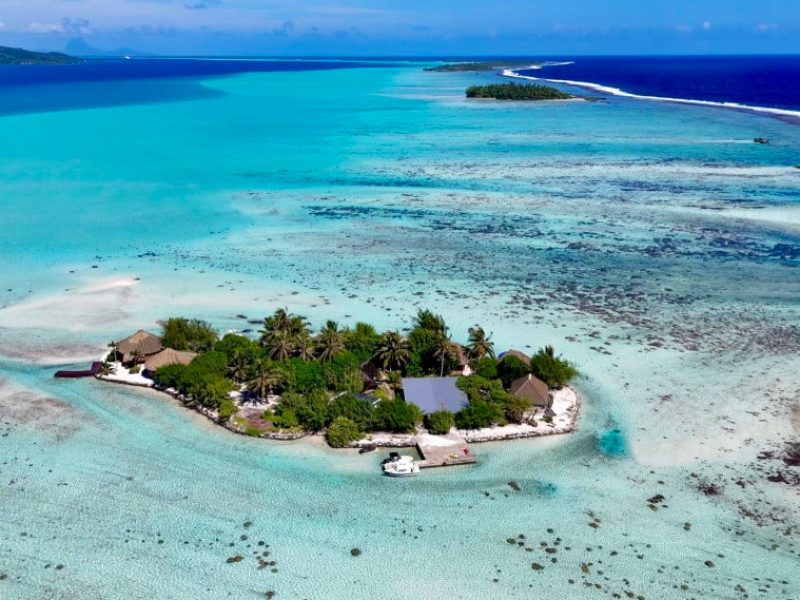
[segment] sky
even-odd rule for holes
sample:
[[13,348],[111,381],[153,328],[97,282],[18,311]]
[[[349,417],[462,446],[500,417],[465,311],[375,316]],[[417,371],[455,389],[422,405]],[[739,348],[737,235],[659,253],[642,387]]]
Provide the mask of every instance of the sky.
[[43,50],[71,51],[77,54],[118,50],[171,55],[362,55],[429,56],[512,55],[542,56],[604,54],[689,54],[800,53],[800,0],[0,0],[0,44]]

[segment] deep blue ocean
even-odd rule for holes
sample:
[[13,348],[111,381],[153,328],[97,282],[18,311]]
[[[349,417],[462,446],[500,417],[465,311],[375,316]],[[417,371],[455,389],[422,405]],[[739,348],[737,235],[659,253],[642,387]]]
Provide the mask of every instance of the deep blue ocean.
[[[158,101],[179,100],[208,96],[211,92],[192,82],[199,77],[226,76],[251,72],[314,71],[360,67],[367,68],[396,67],[402,58],[380,59],[307,59],[301,60],[255,59],[214,59],[158,58],[154,59],[88,59],[84,64],[65,66],[0,66],[0,115]],[[800,56],[740,56],[618,57],[532,57],[531,62],[545,60],[556,64],[535,70],[518,70],[520,74],[539,78],[578,81],[618,88],[632,94],[718,102],[734,102],[754,106],[795,110],[800,109]],[[160,80],[172,80],[170,85],[105,88],[101,95],[72,94],[77,88],[67,86],[46,94],[29,94],[22,87],[45,84],[90,84],[94,82]],[[474,58],[448,58],[431,57],[429,61],[470,60]]]
[[[87,59],[84,63],[73,65],[28,65],[0,66],[0,115],[46,112],[210,98],[220,94],[199,83],[201,79],[249,73],[318,71],[359,67],[388,67],[396,65],[386,61],[378,63],[337,60],[284,60],[163,58],[126,60],[121,59]],[[44,85],[53,87],[35,88]]]
[[734,102],[754,106],[787,109],[800,109],[800,56],[683,56],[679,57],[573,57],[552,58],[554,62],[569,62],[573,64],[557,65],[535,70],[519,70],[520,74],[543,78],[579,81],[615,87],[632,94],[720,102]]

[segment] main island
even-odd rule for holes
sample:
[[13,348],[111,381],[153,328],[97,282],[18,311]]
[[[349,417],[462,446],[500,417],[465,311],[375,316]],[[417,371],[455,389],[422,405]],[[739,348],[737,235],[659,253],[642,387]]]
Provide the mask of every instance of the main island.
[[453,341],[443,316],[420,308],[405,335],[396,330],[379,333],[373,325],[361,322],[345,328],[330,320],[314,334],[305,318],[280,308],[262,322],[256,338],[252,329],[226,333],[221,339],[210,323],[198,319],[172,318],[162,322],[160,336],[142,329],[123,340],[111,342],[109,354],[88,373],[104,381],[149,387],[168,393],[232,432],[276,440],[290,440],[319,435],[333,448],[358,447],[363,453],[379,446],[419,448],[421,454],[437,455],[423,466],[439,466],[475,462],[467,443],[567,433],[574,428],[580,397],[568,384],[579,372],[548,344],[531,356],[513,348],[496,355],[493,341],[481,326],[470,327],[466,345]]

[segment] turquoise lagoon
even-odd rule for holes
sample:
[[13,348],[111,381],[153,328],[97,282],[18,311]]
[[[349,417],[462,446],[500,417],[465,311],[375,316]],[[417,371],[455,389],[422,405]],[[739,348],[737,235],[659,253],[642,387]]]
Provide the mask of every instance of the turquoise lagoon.
[[[624,99],[525,105],[465,101],[463,87],[487,76],[423,73],[420,65],[296,73],[258,73],[179,81],[203,93],[158,94],[148,101],[0,116],[0,470],[0,598],[263,598],[269,590],[278,598],[600,598],[606,597],[685,598],[800,598],[797,487],[766,481],[783,463],[756,458],[798,436],[800,252],[800,131],[795,124],[741,112]],[[368,319],[383,327],[404,327],[420,305],[443,313],[457,337],[476,322],[492,332],[498,346],[532,349],[549,342],[580,364],[585,401],[577,432],[565,437],[476,446],[480,464],[399,481],[379,476],[379,456],[336,452],[312,442],[274,443],[234,436],[157,394],[83,381],[53,381],[55,364],[79,364],[101,353],[109,340],[177,313],[211,319],[221,330],[242,329],[280,305],[304,313],[317,325],[331,315],[344,324]],[[93,83],[95,93],[113,95],[130,81]],[[59,89],[35,85],[30,94],[57,94]],[[771,139],[767,147],[751,143],[758,135]]]

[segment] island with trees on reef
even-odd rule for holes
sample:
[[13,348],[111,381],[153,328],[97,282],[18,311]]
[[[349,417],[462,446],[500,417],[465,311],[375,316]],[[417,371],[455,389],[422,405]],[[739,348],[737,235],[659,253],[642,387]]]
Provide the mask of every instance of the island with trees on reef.
[[64,54],[55,52],[45,52],[47,53],[29,51],[19,48],[15,48],[0,46],[0,65],[59,65],[78,64],[84,62],[81,59]]
[[552,87],[534,84],[503,83],[505,84],[476,85],[468,87],[466,91],[466,98],[523,101],[565,100],[574,99],[578,97]]
[[425,68],[424,71],[429,72],[483,72],[507,69],[534,67],[542,64],[541,61],[531,60],[527,61],[517,59],[510,61],[487,61],[447,63],[440,65]]
[[[443,317],[428,310],[419,310],[406,336],[397,331],[378,332],[371,324],[360,323],[344,328],[330,320],[313,335],[307,319],[280,308],[264,320],[257,340],[235,332],[220,337],[210,324],[198,319],[171,318],[161,323],[160,337],[142,330],[122,341],[110,343],[111,352],[95,374],[101,380],[154,387],[169,394],[234,432],[273,439],[295,439],[312,434],[323,435],[331,447],[346,447],[366,443],[383,444],[380,437],[425,432],[441,436],[455,429],[472,434],[471,442],[571,432],[578,409],[578,395],[568,384],[579,372],[548,345],[530,357],[514,349],[495,357],[494,343],[481,326],[470,327],[466,346],[453,341]],[[431,409],[427,414],[404,396],[403,381],[419,380],[448,384],[464,399],[458,410]],[[523,390],[529,382],[538,386],[539,397]]]

